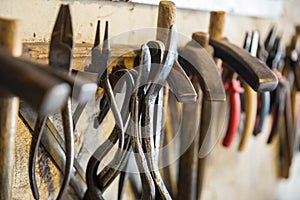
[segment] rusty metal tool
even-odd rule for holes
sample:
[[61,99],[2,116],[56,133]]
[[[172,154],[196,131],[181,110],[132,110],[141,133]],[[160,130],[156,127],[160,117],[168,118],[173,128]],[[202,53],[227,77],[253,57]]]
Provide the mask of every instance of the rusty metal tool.
[[[178,184],[178,193],[175,199],[184,199],[189,200],[196,199],[197,191],[198,173],[198,164],[199,156],[198,158],[199,148],[199,133],[198,135],[200,121],[201,111],[201,99],[202,97],[201,92],[200,85],[196,76],[192,76],[192,81],[193,85],[197,92],[198,96],[197,102],[193,103],[183,104],[182,107],[182,121],[180,129],[181,138],[180,147],[181,148],[180,152],[184,152],[181,156],[179,160],[179,168],[177,186]],[[195,115],[191,115],[191,113],[195,113]]]
[[[57,19],[52,32],[50,45],[49,58],[49,64],[54,67],[63,69],[71,73],[71,65],[73,42],[73,35],[71,17],[69,7],[68,5],[61,5]],[[57,199],[61,199],[65,190],[69,183],[70,177],[72,173],[72,169],[74,161],[74,142],[73,129],[71,107],[71,101],[70,96],[65,105],[62,109],[62,113],[63,129],[65,138],[66,156],[66,162],[63,181],[57,197]],[[37,187],[35,175],[35,167],[36,157],[42,134],[47,119],[47,115],[39,115],[36,122],[31,144],[30,146],[29,163],[29,174],[30,184],[33,195],[35,199],[39,199],[38,187]]]
[[132,145],[135,158],[138,168],[140,172],[140,176],[142,184],[142,194],[141,199],[154,199],[156,194],[155,185],[154,181],[150,172],[151,169],[148,168],[148,164],[144,152],[141,139],[142,135],[140,116],[141,110],[141,100],[145,94],[146,86],[140,83],[146,79],[148,75],[150,70],[148,67],[150,67],[151,60],[149,48],[145,45],[143,45],[142,48],[141,62],[142,66],[139,70],[138,76],[137,78],[135,91],[132,97],[131,104],[131,116],[133,120],[132,131],[134,134],[132,141]]
[[[225,102],[226,97],[221,78],[217,69],[216,65],[210,56],[205,48],[200,46],[196,41],[190,41],[184,48],[180,53],[180,62],[188,74],[197,74],[198,80],[200,84],[203,94],[205,101],[212,102],[216,102],[207,105],[206,117],[208,122],[205,132],[204,129],[200,132],[205,135],[208,130],[209,133],[212,129],[216,128],[216,134],[220,134],[222,130],[223,121],[225,118],[225,110],[220,110],[217,118],[222,121],[212,120],[216,117],[216,113],[213,110],[217,108],[221,104]],[[202,151],[200,148],[200,153],[204,156],[208,154],[211,150],[214,145],[212,138],[207,137],[206,140],[212,140],[209,142],[207,141],[206,146],[202,146]],[[207,47],[208,43],[207,43],[202,45]]]
[[[85,73],[89,73],[89,76],[94,76],[93,78],[95,82],[99,85],[100,85],[98,77],[105,73],[105,66],[109,64],[102,61],[100,60],[104,60],[105,52],[102,56],[101,54],[100,37],[100,20],[98,20],[97,24],[95,37],[94,44],[92,48],[91,57],[91,64],[84,69]],[[94,125],[95,128],[97,128],[101,122],[102,122],[109,110],[110,109],[108,100],[106,95],[103,95],[103,97],[100,101],[99,108],[100,106],[100,111],[98,116],[95,120]],[[79,104],[76,108],[73,115],[74,125],[75,128],[80,116],[86,105],[87,104]],[[106,36],[105,40],[108,40],[108,36],[107,33]],[[107,28],[106,32],[108,31],[108,26]]]
[[[146,154],[147,163],[157,189],[158,189],[160,197],[158,198],[167,199],[172,199],[165,185],[164,184],[158,169],[158,156],[160,141],[159,137],[161,133],[160,130],[155,130],[152,125],[162,122],[159,120],[154,122],[155,103],[157,99],[161,89],[171,70],[177,56],[177,35],[175,26],[171,26],[169,33],[167,42],[166,47],[166,51],[163,58],[161,67],[157,69],[153,69],[155,67],[151,67],[150,74],[150,80],[148,79],[149,84],[144,98],[145,102],[144,106],[145,105],[142,109],[142,126],[146,128],[141,134],[142,137],[143,149]],[[156,71],[153,74],[151,73],[152,69]],[[159,61],[161,56],[159,56],[158,59]],[[159,44],[155,45],[159,47]],[[162,52],[162,50],[159,51]],[[154,77],[154,79],[151,78]]]
[[[25,63],[22,59],[16,58],[12,56],[4,50],[0,48],[0,62],[1,66],[0,71],[1,74],[7,74],[6,76],[2,76],[0,80],[0,84],[2,88],[6,88],[13,94],[19,96],[23,100],[29,104],[34,110],[43,115],[47,114],[51,114],[57,111],[63,106],[67,99],[70,93],[70,88],[68,84],[51,75],[47,73],[42,72],[36,69],[35,65],[39,65],[35,63]],[[14,80],[14,84],[11,84],[12,80]],[[57,96],[62,97],[58,99]],[[24,88],[21,91],[20,88]]]
[[[16,97],[3,91],[1,87],[0,102],[0,107],[1,111],[0,118],[0,158],[2,163],[0,166],[0,199],[2,200],[11,199],[12,197],[13,178],[14,168],[14,160],[15,136],[17,117],[17,113],[19,105],[19,99]],[[5,48],[9,53],[15,56],[19,56],[22,50],[21,33],[19,21],[12,19],[8,19],[0,18],[0,44],[1,48]],[[9,74],[1,72],[1,76],[2,75],[7,76]],[[0,68],[4,67],[1,63]]]
[[[62,174],[65,168],[66,162],[66,158],[64,141],[60,134],[51,120],[48,118],[41,138],[41,143],[49,154],[51,158],[60,171]],[[86,187],[84,176],[84,171],[78,161],[75,157],[74,161],[74,165],[75,173],[71,178],[70,183],[80,198],[82,198]],[[37,115],[25,102],[20,102],[19,116],[20,118],[29,130],[32,135],[33,133]]]
[[[193,118],[193,122],[197,119],[195,124],[200,125],[199,130],[199,134],[197,134],[197,129],[189,130],[194,127],[184,128],[191,131],[189,132],[184,132],[187,138],[193,137],[197,138],[201,137],[201,142],[194,141],[194,145],[190,146],[192,152],[195,145],[200,148],[199,154],[201,157],[205,157],[213,147],[217,140],[214,140],[215,135],[222,133],[220,129],[221,125],[217,125],[217,123],[222,123],[225,117],[225,112],[218,113],[223,119],[214,123],[211,119],[215,119],[215,109],[220,102],[225,102],[225,93],[220,75],[219,74],[217,67],[209,54],[212,54],[212,48],[208,45],[209,35],[201,32],[193,33],[193,41],[189,42],[180,52],[180,62],[187,74],[195,76],[196,80],[201,88],[203,93],[202,108],[206,107],[205,112],[201,112],[201,118],[203,117],[207,119],[201,119],[204,123],[200,123],[200,113],[196,112],[196,116],[192,115],[187,119]],[[195,154],[188,150],[182,156],[179,163],[184,166],[184,160],[189,159],[193,159],[193,155],[196,155],[196,159],[192,164],[185,163],[191,167],[196,166],[196,170],[188,172],[181,172],[178,181],[178,197],[183,198],[188,193],[189,199],[196,199],[198,194],[197,174],[198,168],[198,154]],[[196,173],[195,180],[188,180],[192,175]],[[180,144],[185,147],[190,145],[183,142]],[[184,176],[181,174],[189,173],[189,176]],[[198,89],[197,95],[201,95]],[[186,169],[178,169],[181,171]],[[189,105],[186,105],[188,110]],[[212,128],[215,131],[211,132]],[[204,139],[206,144],[204,146]],[[182,116],[183,118],[187,118],[187,117]],[[190,153],[192,157],[189,156]],[[189,136],[189,134],[193,135]]]
[[63,83],[64,83],[68,84],[71,89],[70,93],[72,97],[72,100],[82,104],[92,99],[97,90],[97,85],[92,81],[90,79],[79,73],[72,73],[72,75],[69,74],[69,72],[63,69],[57,68],[47,65],[38,63],[32,60],[28,59],[21,58],[17,60],[19,60],[23,63],[25,63],[29,65],[35,70],[39,71],[57,79]]
[[[100,193],[95,192],[98,190],[104,192],[106,189],[112,182],[116,177],[126,166],[128,155],[131,150],[131,139],[130,135],[125,135],[125,143],[123,149],[119,149],[110,163],[97,175],[99,165],[102,160],[106,154],[105,152],[109,151],[118,140],[117,135],[120,130],[116,124],[107,141],[102,144],[95,152],[89,161],[86,173],[86,178],[88,185],[89,189],[86,193],[87,197],[86,198],[101,198]],[[126,88],[124,102],[121,110],[121,114],[123,118],[125,124],[128,119],[129,114],[127,105],[128,106],[131,94],[132,94],[134,82],[133,78],[131,74],[128,70],[123,69],[115,71],[123,76],[127,76],[124,79],[126,83]],[[119,84],[123,84],[122,80]],[[109,142],[111,144],[105,144]]]
[[101,49],[99,41],[100,41],[100,22],[98,22],[95,39],[95,45],[92,52],[93,57],[92,61],[94,62],[85,70],[88,72],[97,73],[98,77],[97,84],[104,89],[104,95],[100,103],[100,112],[98,117],[94,124],[97,127],[104,118],[107,113],[109,108],[111,108],[115,120],[118,125],[121,129],[119,137],[120,139],[119,146],[122,150],[124,143],[124,127],[122,119],[120,112],[115,100],[114,94],[109,78],[109,71],[108,66],[109,68],[111,49],[110,50],[109,27],[109,23],[110,22],[106,21],[104,38],[103,42],[102,49]]
[[[118,111],[115,98],[111,87],[108,75],[109,75],[108,70],[109,51],[110,51],[108,33],[108,23],[106,23],[106,32],[104,41],[103,45],[102,54],[99,55],[99,50],[95,51],[98,52],[95,56],[99,59],[99,56],[103,59],[102,65],[98,66],[91,65],[89,70],[99,72],[99,70],[103,70],[103,74],[99,73],[101,86],[104,87],[105,94],[108,102],[112,107],[113,112],[115,112],[114,116],[121,118],[122,122],[118,124],[118,120],[116,118],[116,124],[112,132],[107,140],[101,145],[97,149],[91,157],[88,163],[86,173],[86,177],[88,188],[85,195],[85,199],[96,198],[103,199],[102,192],[97,186],[97,175],[98,167],[100,163],[106,154],[106,153],[110,151],[115,143],[119,140],[119,147],[121,150],[125,147],[124,152],[128,147],[130,143],[130,139],[127,138],[125,146],[124,145],[124,138],[125,140],[124,131],[125,127],[123,127],[123,124],[126,123],[128,114],[129,114],[127,106],[129,102],[124,102],[123,105],[126,104],[122,109],[121,113],[117,113]],[[104,185],[114,179],[110,179],[117,172],[115,171],[111,172],[113,173],[109,173],[109,177],[104,180],[100,179],[105,183],[101,184]],[[99,37],[99,25],[98,27],[96,33],[95,45]],[[122,160],[120,156],[124,154],[117,152],[116,157],[119,158],[119,161]],[[130,95],[132,91],[126,91]],[[125,100],[129,99],[128,95]],[[105,69],[98,69],[100,67]],[[99,115],[102,116],[101,112]],[[133,84],[129,84],[129,86]]]

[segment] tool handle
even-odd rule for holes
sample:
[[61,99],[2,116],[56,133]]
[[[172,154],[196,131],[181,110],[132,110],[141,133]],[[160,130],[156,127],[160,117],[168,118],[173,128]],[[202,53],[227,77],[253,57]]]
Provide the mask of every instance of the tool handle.
[[225,21],[226,13],[223,11],[211,11],[210,14],[209,30],[210,38],[213,39],[222,39],[224,37],[223,34],[225,25]]
[[266,119],[268,116],[270,108],[270,93],[268,92],[262,92],[264,93],[260,93],[260,104],[261,104],[258,115],[258,121],[256,126],[254,130],[254,134],[255,136],[261,133],[264,124]]
[[214,48],[214,53],[215,57],[221,58],[232,70],[236,72],[256,91],[262,92],[267,91],[271,91],[275,89],[278,83],[278,79],[270,69],[262,62],[256,58],[252,56],[245,50],[225,40],[218,40],[210,39],[210,43]]
[[227,131],[222,143],[224,147],[230,147],[234,139],[237,132],[240,118],[240,113],[241,105],[240,98],[240,94],[242,91],[240,87],[240,82],[237,80],[232,80],[231,82],[227,83],[225,83],[224,88],[228,90],[229,94],[230,106],[230,113]]
[[[19,106],[19,102],[18,98],[17,98],[5,93],[4,91],[0,91],[0,151],[0,158],[1,162],[0,169],[0,200],[12,199],[13,176],[15,159],[14,153],[15,145],[15,135],[18,112]],[[0,18],[0,46],[15,56],[19,56],[21,54],[22,50],[20,23],[18,20]]]
[[165,44],[167,43],[168,33],[171,26],[175,24],[176,14],[176,6],[174,2],[170,1],[160,1],[159,6],[158,12],[157,27],[158,28],[157,31],[156,39],[163,42]]
[[244,91],[245,109],[245,113],[244,126],[240,143],[238,149],[239,151],[243,151],[246,147],[247,141],[248,143],[249,138],[252,134],[254,129],[256,116],[257,106],[257,97],[256,93],[248,84],[244,82],[243,85],[245,92]]

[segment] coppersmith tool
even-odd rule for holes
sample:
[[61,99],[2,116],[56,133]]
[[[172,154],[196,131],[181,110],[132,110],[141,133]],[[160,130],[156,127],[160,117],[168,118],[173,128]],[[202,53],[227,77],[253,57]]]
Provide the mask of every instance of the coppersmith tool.
[[[210,43],[214,48],[214,53],[215,57],[221,58],[224,63],[225,63],[235,72],[248,84],[256,91],[265,91],[274,90],[277,85],[278,81],[275,75],[264,64],[244,50],[230,43],[223,38],[223,31],[225,16],[225,12],[211,12],[210,24],[209,28],[211,37],[210,38]],[[243,150],[245,142],[242,142],[239,148],[241,150]],[[250,132],[247,128],[246,133],[247,131],[246,138],[248,138]],[[253,115],[254,119],[255,121],[255,115]],[[251,127],[250,125],[246,127]]]
[[228,66],[238,73],[240,77],[244,80],[256,91],[270,91],[275,89],[277,85],[278,81],[276,77],[265,64],[264,64],[257,59],[252,57],[249,53],[245,51],[224,39],[222,34],[223,28],[215,28],[224,24],[225,12],[211,12],[209,32],[211,36],[209,42],[214,48],[214,53],[215,57],[221,58]]
[[[262,130],[266,119],[270,111],[270,100],[271,102],[270,96],[270,92],[259,92],[258,95],[257,115],[254,130],[252,135],[257,136]],[[260,36],[259,32],[253,30],[252,34],[248,34],[251,32],[247,32],[247,37],[249,38],[249,35],[253,35],[251,39],[251,46],[254,42],[254,46],[256,47],[257,46],[257,50],[255,50],[256,48],[253,49],[258,52],[254,55],[265,63],[267,58],[268,54],[269,53],[265,50],[265,46],[260,42]],[[270,33],[268,37],[272,40],[272,33]]]
[[[0,102],[0,107],[1,111],[0,116],[0,157],[1,161],[0,170],[0,200],[12,199],[12,195],[14,166],[15,133],[16,129],[17,116],[17,112],[19,105],[19,99],[16,97],[3,91],[3,87],[1,83]],[[11,20],[0,18],[0,44],[1,48],[5,48],[9,53],[15,56],[19,56],[21,54],[22,48],[21,36],[20,35],[21,31],[17,20]],[[1,72],[1,81],[3,75],[5,76],[10,74]],[[0,64],[0,69],[5,67],[3,64]]]
[[[71,65],[73,42],[73,35],[71,17],[69,7],[68,5],[61,5],[59,12],[51,37],[49,56],[49,64],[54,67],[63,69],[71,73]],[[71,109],[71,99],[69,98],[66,103],[62,110],[62,117],[65,140],[66,150],[66,162],[64,176],[62,184],[57,199],[61,199],[66,188],[69,183],[70,178],[74,161],[74,142],[72,118]],[[35,169],[36,157],[42,134],[47,119],[47,115],[39,115],[36,122],[31,144],[30,146],[29,167],[29,174],[30,184],[33,195],[35,199],[39,199],[39,195],[35,175]]]
[[[100,76],[99,83],[104,89],[104,96],[101,100],[103,104],[100,104],[100,112],[96,120],[102,119],[97,122],[101,122],[106,115],[109,108],[112,108],[116,121],[115,127],[107,140],[97,148],[89,160],[86,172],[86,178],[88,189],[85,195],[85,199],[103,199],[102,193],[116,177],[124,167],[127,161],[127,151],[130,151],[131,145],[131,138],[128,136],[125,137],[124,132],[125,128],[124,124],[127,122],[129,113],[128,108],[130,97],[132,93],[133,78],[131,77],[130,72],[124,71],[129,76],[126,80],[128,79],[125,100],[122,107],[121,113],[119,112],[111,85],[110,85],[108,68],[110,56],[110,47],[108,31],[108,21],[106,24],[102,53],[99,49],[100,42],[100,24],[99,21],[96,32],[95,43],[92,54],[92,63],[87,70],[94,73],[97,72],[97,75]],[[108,167],[101,171],[99,177],[97,174],[99,165],[106,154],[111,150],[113,146],[119,139],[119,149],[116,153],[113,160]],[[122,122],[119,124],[120,118]],[[99,184],[97,181],[99,178]]]
[[[217,114],[221,117],[216,119],[216,109],[220,103],[224,103],[226,98],[221,78],[216,65],[207,51],[210,47],[208,43],[209,38],[208,34],[198,32],[193,34],[193,41],[189,42],[180,52],[180,62],[188,75],[194,75],[195,81],[197,81],[202,90],[203,95],[202,104],[202,108],[206,111],[202,111],[200,116],[200,111],[196,113],[198,116],[188,114],[193,120],[189,120],[194,122],[197,119],[195,124],[200,125],[199,130],[195,129],[190,131],[192,127],[188,128],[184,128],[184,130],[189,130],[184,137],[190,138],[195,137],[195,139],[200,137],[202,141],[194,143],[199,149],[199,156],[204,157],[209,153],[216,142],[217,135],[221,133],[222,125],[217,125],[217,123],[222,123],[225,118],[225,112],[220,112]],[[196,166],[196,171],[190,170],[190,176],[180,176],[178,183],[178,194],[179,198],[183,198],[188,193],[189,199],[197,199],[197,180],[193,186],[191,180],[186,180],[198,171],[198,155],[192,153],[188,150],[182,157],[180,160],[180,166],[185,163],[181,163],[186,159],[193,159],[193,155],[196,155],[196,160],[190,167]],[[181,145],[184,147],[190,145],[184,143],[182,139]],[[199,131],[199,137],[194,135]],[[200,91],[198,89],[198,95],[201,95]],[[190,147],[191,151],[195,147]],[[183,119],[188,117],[181,116]],[[202,121],[200,124],[200,117]],[[198,87],[197,84],[193,84]],[[186,107],[188,110],[189,106]],[[190,191],[194,189],[194,191]]]

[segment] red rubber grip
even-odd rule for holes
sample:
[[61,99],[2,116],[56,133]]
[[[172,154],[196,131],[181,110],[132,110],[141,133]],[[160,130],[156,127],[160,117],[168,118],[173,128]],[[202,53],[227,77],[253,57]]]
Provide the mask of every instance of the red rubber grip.
[[240,97],[240,93],[244,92],[242,87],[241,89],[240,82],[237,80],[232,80],[231,82],[227,83],[226,82],[224,86],[225,88],[229,93],[230,107],[230,113],[227,131],[222,143],[224,147],[230,147],[230,146],[234,139],[237,132],[240,118],[241,106]]

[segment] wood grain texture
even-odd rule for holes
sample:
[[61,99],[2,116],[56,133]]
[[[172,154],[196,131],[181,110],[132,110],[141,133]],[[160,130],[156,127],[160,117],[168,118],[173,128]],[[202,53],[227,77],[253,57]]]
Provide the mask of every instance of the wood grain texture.
[[158,28],[157,32],[156,39],[161,41],[165,44],[166,44],[168,35],[168,30],[171,26],[175,24],[176,16],[176,7],[173,1],[160,1],[159,6],[158,12],[157,27]]
[[[12,184],[14,169],[14,165],[15,161],[14,157],[15,141],[15,135],[18,109],[19,105],[19,101],[17,97],[12,97],[8,94],[3,94],[2,92],[0,99],[0,157],[1,161],[0,170],[0,200],[4,200],[11,199],[12,193]],[[15,56],[19,56],[22,52],[21,33],[19,26],[19,21],[16,20],[0,18],[0,46]]]
[[210,14],[209,31],[210,37],[213,39],[221,39],[223,38],[223,34],[225,25],[225,21],[226,13],[223,11],[211,11]]

